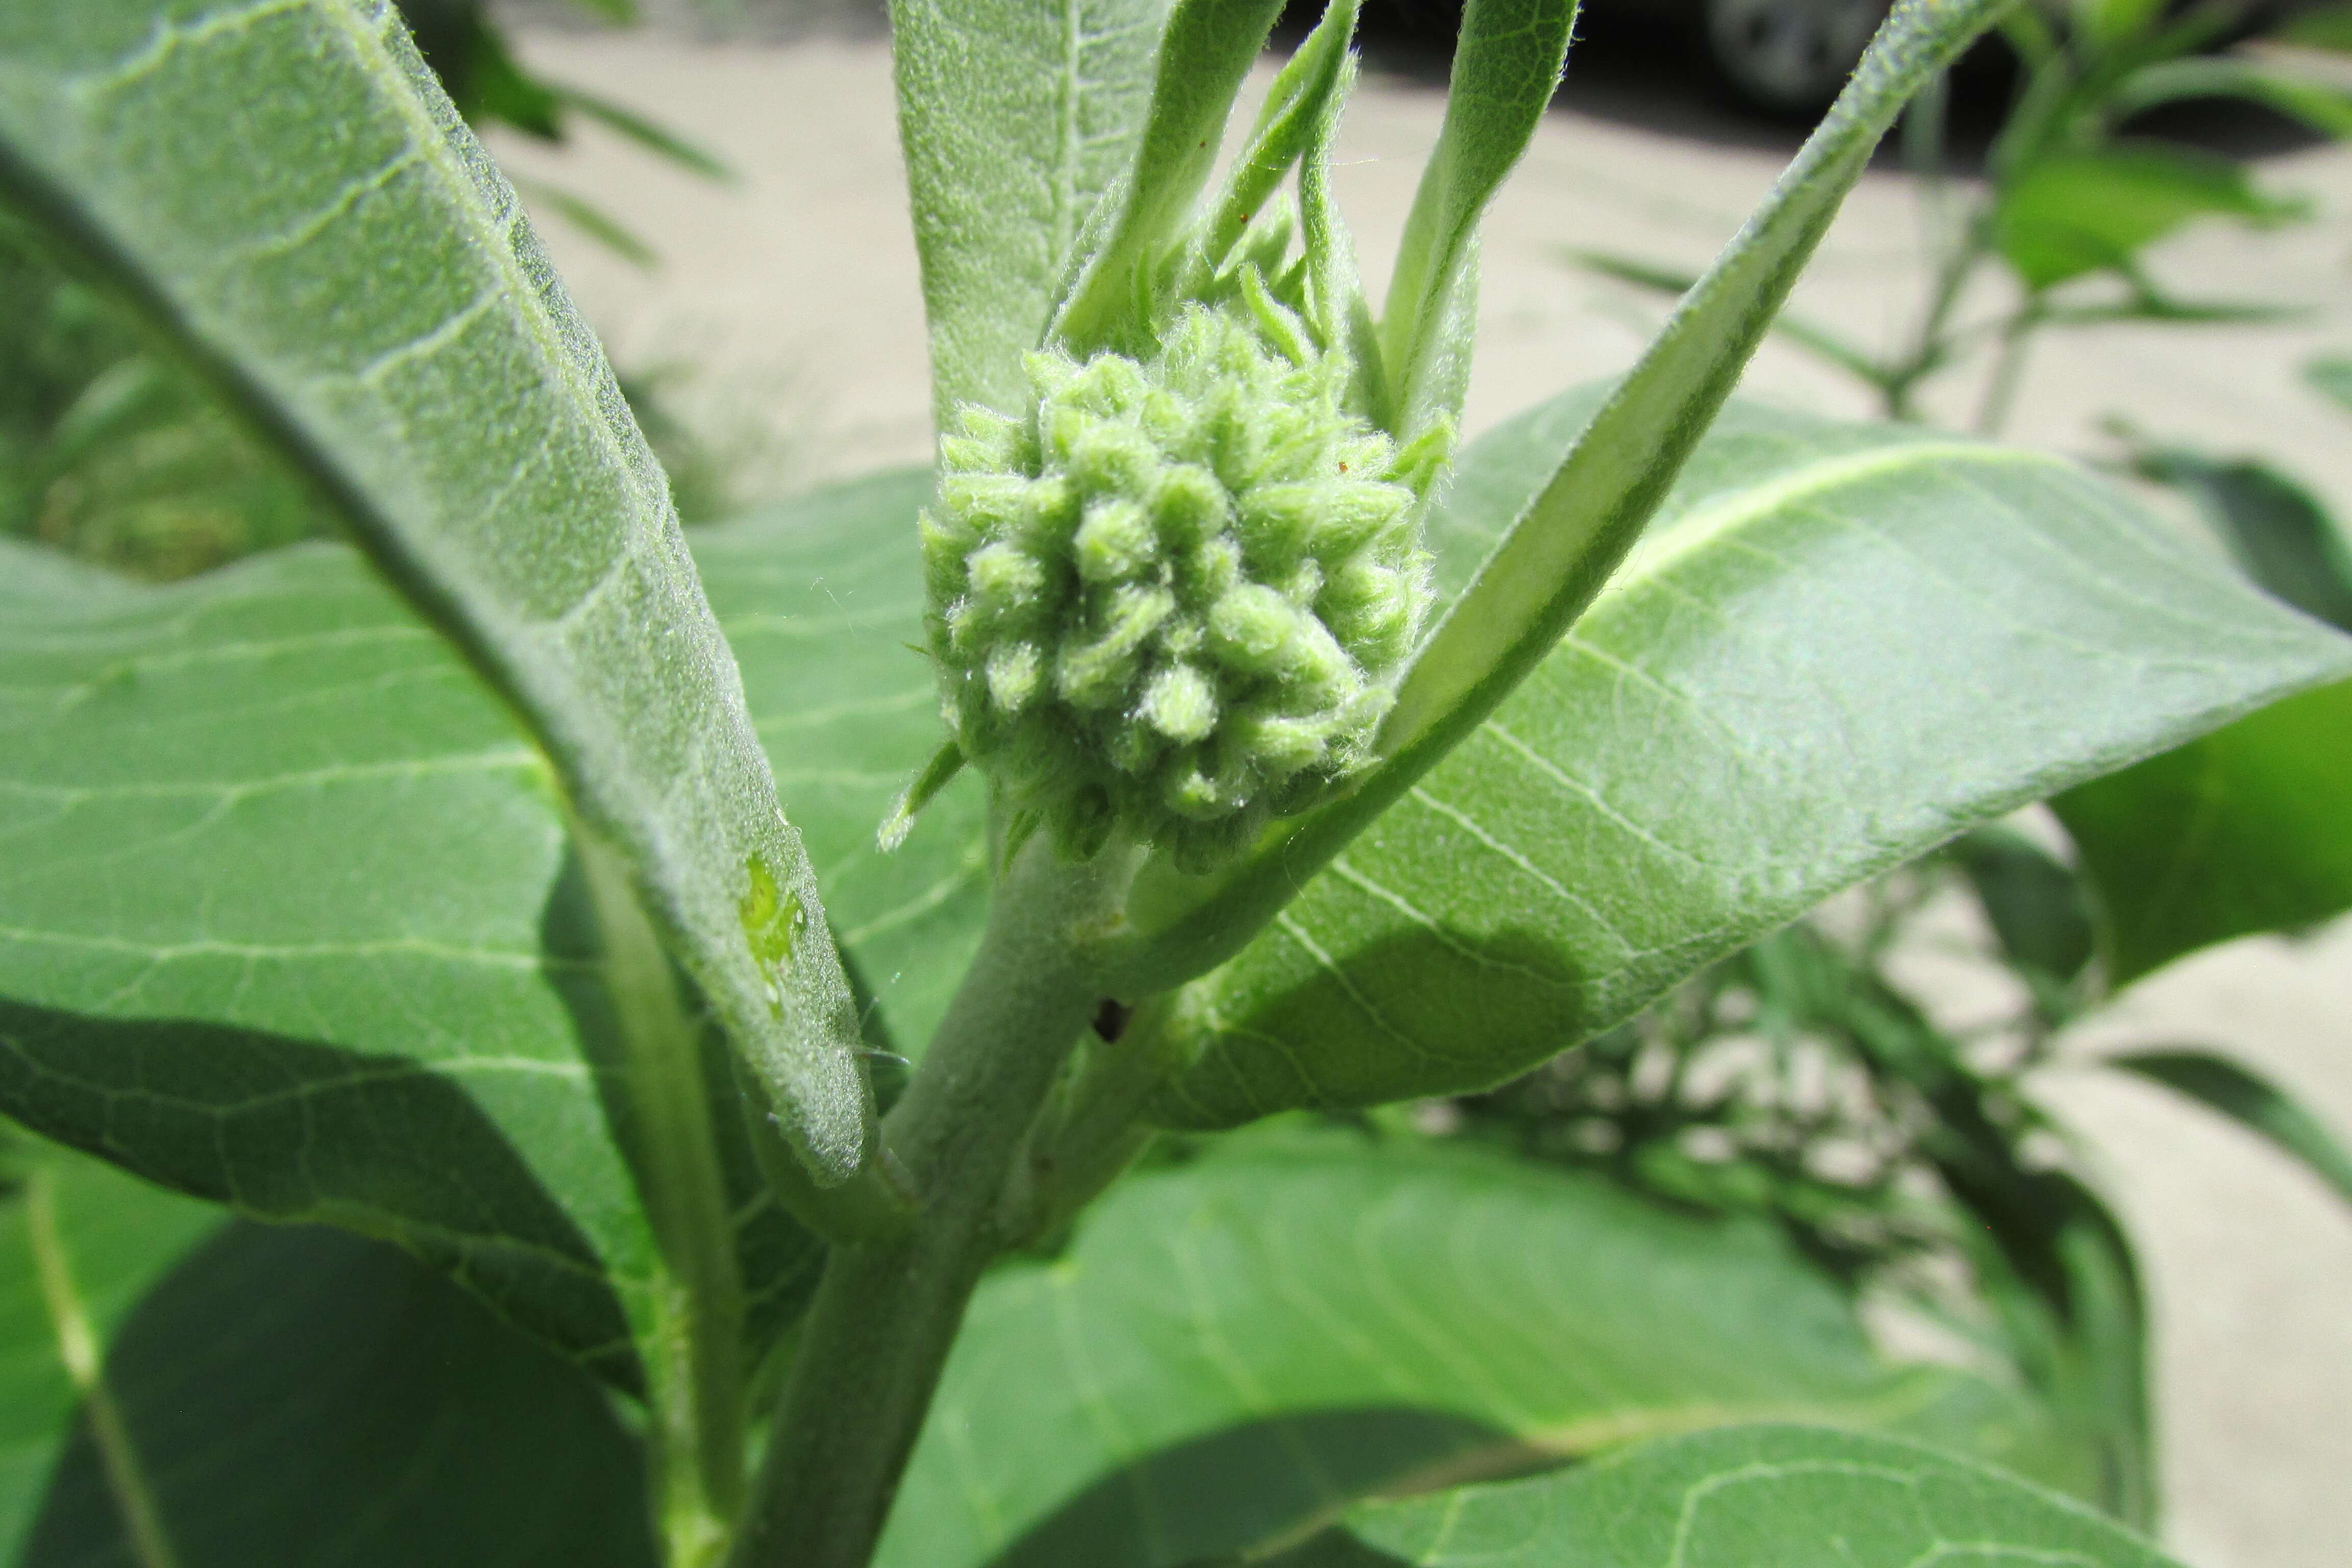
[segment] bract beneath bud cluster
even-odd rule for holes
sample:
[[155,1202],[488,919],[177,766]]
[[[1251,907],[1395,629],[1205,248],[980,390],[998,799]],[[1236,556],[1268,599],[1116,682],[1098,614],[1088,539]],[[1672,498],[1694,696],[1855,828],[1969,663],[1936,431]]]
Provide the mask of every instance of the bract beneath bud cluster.
[[922,519],[931,642],[960,747],[1071,854],[1092,854],[1115,829],[1202,870],[1243,847],[1272,817],[1301,811],[1365,762],[1372,731],[1392,700],[1384,682],[1416,635],[1428,593],[1414,511],[1430,459],[1400,457],[1392,442],[1345,410],[1346,359],[1315,351],[1281,310],[1188,307],[1146,362],[1105,352],[1081,364],[1056,352],[1030,356],[1034,410],[1026,420],[966,408],[961,435],[944,441],[938,502]]

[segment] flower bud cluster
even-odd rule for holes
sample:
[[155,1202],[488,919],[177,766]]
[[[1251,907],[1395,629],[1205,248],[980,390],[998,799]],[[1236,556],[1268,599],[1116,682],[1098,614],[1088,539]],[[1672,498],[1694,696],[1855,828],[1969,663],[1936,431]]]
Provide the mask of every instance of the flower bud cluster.
[[1402,460],[1392,443],[1345,409],[1347,358],[1315,350],[1285,310],[1189,305],[1147,361],[1103,352],[1082,363],[1051,350],[1028,360],[1035,406],[1024,420],[966,407],[960,434],[944,441],[938,501],[922,518],[930,640],[959,746],[1069,854],[1090,855],[1115,831],[1160,848],[1186,869],[1204,869],[1243,848],[1271,818],[1304,809],[1366,762],[1372,731],[1392,700],[1384,681],[1415,637],[1428,595],[1415,516],[1429,459]]

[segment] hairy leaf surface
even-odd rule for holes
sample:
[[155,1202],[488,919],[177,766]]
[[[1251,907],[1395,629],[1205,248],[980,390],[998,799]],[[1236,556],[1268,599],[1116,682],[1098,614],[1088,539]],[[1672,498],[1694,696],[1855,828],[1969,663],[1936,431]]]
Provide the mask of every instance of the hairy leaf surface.
[[1331,1535],[1275,1560],[1288,1568],[1410,1564],[1417,1568],[1754,1568],[1768,1564],[1839,1564],[1841,1568],[1921,1568],[1922,1564],[1966,1563],[1990,1568],[2168,1568],[2168,1558],[2097,1515],[2004,1474],[1889,1438],[1768,1425],[1663,1439],[1559,1475],[1359,1507]]
[[[0,1110],[156,1179],[275,1219],[326,1219],[394,1238],[445,1265],[521,1323],[627,1380],[625,1311],[643,1325],[655,1253],[598,1089],[615,1052],[587,957],[546,767],[452,653],[340,547],[309,545],[164,589],[129,586],[18,545],[0,552]],[[929,479],[914,472],[863,482],[757,521],[698,535],[728,630],[743,647],[755,724],[795,795],[807,796],[825,898],[872,982],[886,1032],[920,1043],[976,939],[986,897],[978,790],[966,783],[941,797],[896,858],[875,853],[873,826],[938,733],[935,687],[911,640],[919,616],[912,516]],[[740,1214],[742,1263],[757,1325],[777,1323],[813,1282],[807,1237],[771,1206]],[[745,1202],[759,1188],[740,1159],[731,1173]]]
[[[1226,1125],[1289,1107],[1356,1105],[1486,1086],[1630,1016],[1674,981],[1857,880],[1916,855],[1969,824],[2196,735],[2274,698],[2352,669],[2352,642],[2272,604],[2101,482],[2054,457],[1748,409],[1726,417],[1664,503],[1657,528],[1565,641],[1492,718],[1330,863],[1238,958],[1186,989],[1170,1027],[1194,1061],[1154,1110],[1176,1125]],[[1517,510],[1516,476],[1549,474],[1591,395],[1574,393],[1500,429],[1474,449],[1437,531],[1443,576]]]
[[1543,1169],[1485,1151],[1333,1136],[1247,1144],[1117,1186],[1059,1259],[1003,1268],[977,1297],[898,1502],[881,1561],[894,1568],[998,1564],[1170,1565],[1231,1550],[1405,1476],[1493,1474],[1581,1456],[1643,1435],[1775,1415],[1915,1432],[2021,1465],[2066,1462],[2042,1449],[2038,1416],[2023,1402],[1956,1372],[1889,1368],[1868,1350],[1844,1298],[1767,1225],[1696,1220],[1663,1212],[1594,1178]]
[[839,1180],[863,1158],[871,1107],[855,1051],[855,1016],[800,840],[782,818],[727,647],[703,597],[660,472],[593,336],[554,277],[512,193],[418,58],[390,0],[81,0],[73,5],[14,7],[0,25],[0,197],[110,281],[326,496],[380,567],[521,713],[587,828],[622,851],[647,910],[778,1101],[788,1132],[823,1180]]
[[1152,68],[1169,0],[895,0],[892,28],[900,121],[929,327],[935,415],[941,422],[959,401],[1016,411],[1028,401],[1020,356],[1038,347],[1052,296],[1095,204],[1129,170],[1151,94]]

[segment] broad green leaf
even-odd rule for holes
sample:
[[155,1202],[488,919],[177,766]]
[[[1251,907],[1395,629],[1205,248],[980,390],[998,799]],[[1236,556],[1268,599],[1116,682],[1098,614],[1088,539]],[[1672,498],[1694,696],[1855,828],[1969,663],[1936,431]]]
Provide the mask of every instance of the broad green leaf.
[[1398,416],[1397,435],[1408,440],[1439,419],[1458,419],[1468,376],[1470,340],[1475,322],[1477,225],[1487,205],[1525,150],[1559,82],[1578,7],[1576,0],[1467,0],[1453,61],[1445,118],[1410,208],[1380,328],[1380,341]]
[[[417,1564],[544,1563],[573,1568],[656,1568],[642,1452],[584,1373],[499,1322],[462,1292],[394,1248],[327,1229],[238,1225],[227,1228],[176,1266],[117,1326],[107,1350],[106,1382],[176,1568],[417,1568]],[[146,1568],[154,1560],[133,1555],[87,1422],[57,1442],[53,1470],[13,1568]]]
[[2087,1510],[2005,1474],[1901,1441],[1802,1427],[1761,1426],[1662,1439],[1560,1474],[1355,1508],[1328,1537],[1274,1561],[1298,1568],[1372,1568],[1384,1563],[1434,1568],[1908,1568],[1961,1563],[1990,1568],[2172,1568],[2158,1550]]
[[2093,152],[2062,153],[2036,160],[2004,185],[1993,218],[1993,238],[2029,290],[2042,289],[2100,270],[2131,270],[2140,249],[2194,218],[2218,216],[2266,223],[2296,215],[2297,206],[2261,192],[2238,163],[2175,147],[2126,143]]
[[[2271,602],[2105,484],[2057,458],[1952,439],[1746,410],[1727,416],[1663,505],[1660,526],[1570,637],[1492,718],[1341,852],[1238,957],[1182,992],[1169,1027],[1184,1070],[1153,1110],[1177,1125],[1226,1125],[1295,1105],[1349,1106],[1490,1085],[1633,1014],[1678,978],[1803,911],[1832,891],[1914,857],[1972,823],[2189,738],[2285,693],[2352,671],[2352,642]],[[1576,394],[1497,430],[1471,452],[1437,534],[1441,571],[1513,508],[1511,475],[1548,474],[1590,395]]]
[[2145,1077],[2242,1124],[2303,1164],[2346,1200],[2352,1203],[2352,1154],[2330,1130],[2306,1108],[2267,1079],[2232,1059],[2206,1051],[2167,1049],[2132,1052],[2105,1058],[2105,1064]]
[[1026,405],[1021,355],[1036,348],[1079,233],[1097,201],[1129,171],[1151,94],[1152,68],[1167,10],[1166,0],[1058,0],[1042,6],[1015,0],[895,0],[891,22],[902,137],[929,327],[935,417],[942,423],[960,401],[1012,410]]
[[149,1286],[222,1223],[220,1210],[137,1181],[99,1162],[17,1137],[0,1124],[0,1563],[16,1565],[60,1453],[74,1427],[84,1378],[106,1375],[101,1365],[68,1365],[67,1347],[79,1337],[94,1352],[110,1343]]
[[14,7],[0,23],[0,197],[104,275],[326,496],[377,564],[523,716],[587,829],[622,852],[646,910],[779,1103],[789,1133],[822,1180],[840,1180],[862,1160],[871,1119],[850,1003],[800,840],[782,818],[725,642],[705,603],[660,473],[592,335],[554,278],[509,187],[425,69],[389,0],[86,0],[69,6]]
[[1255,1140],[1115,1186],[1058,1259],[1003,1266],[976,1297],[899,1496],[878,1562],[892,1568],[957,1568],[976,1563],[1166,1565],[1234,1549],[1415,1472],[1491,1473],[1581,1457],[1643,1435],[1776,1416],[1915,1432],[2018,1464],[2070,1471],[2026,1401],[1956,1371],[1888,1365],[1869,1351],[1847,1300],[1769,1224],[1701,1220],[1654,1207],[1600,1179],[1539,1167],[1486,1150],[1329,1134]]
[[2130,768],[2060,794],[2051,803],[2074,841],[2103,911],[2110,983],[2124,985],[2188,952],[2239,936],[2299,927],[2352,908],[2352,821],[2342,808],[2343,780],[2352,774],[2352,683],[2341,682],[2291,698]]
[[2062,986],[2080,974],[2094,954],[2095,938],[2091,913],[2079,879],[2072,869],[2021,834],[1990,826],[1968,834],[1955,845],[1954,853],[2011,966],[2040,981]]

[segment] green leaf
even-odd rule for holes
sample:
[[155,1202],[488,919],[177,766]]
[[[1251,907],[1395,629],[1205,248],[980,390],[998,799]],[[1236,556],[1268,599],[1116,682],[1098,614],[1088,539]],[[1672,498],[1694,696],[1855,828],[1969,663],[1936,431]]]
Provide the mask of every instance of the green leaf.
[[[394,1248],[327,1229],[232,1226],[184,1260],[118,1324],[107,1348],[106,1381],[177,1568],[410,1568],[420,1563],[543,1563],[586,1568],[655,1568],[642,1453],[592,1381]],[[38,1511],[27,1529],[16,1568],[144,1568],[155,1559],[132,1552],[104,1466],[85,1421],[58,1433]]]
[[[1181,993],[1169,1028],[1185,1069],[1152,1109],[1176,1125],[1226,1125],[1291,1106],[1350,1106],[1486,1086],[1629,1016],[1683,975],[1807,910],[1829,893],[1916,856],[1967,826],[2208,730],[2278,696],[2352,670],[2352,642],[2273,604],[2092,476],[2052,456],[1742,409],[1727,415],[1662,507],[1661,526],[1565,642],[1485,725],[1333,860],[1240,956]],[[1591,395],[1573,395],[1501,428],[1475,447],[1434,533],[1441,579],[1506,517],[1515,480],[1542,484]]]
[[2202,1050],[2159,1049],[2127,1053],[2104,1058],[2105,1064],[2147,1078],[2242,1125],[2300,1163],[2347,1201],[2352,1203],[2352,1153],[2315,1115],[2275,1085],[2232,1059]]
[[1039,345],[1055,291],[1091,210],[1129,168],[1150,96],[1153,64],[1166,12],[1165,0],[1059,0],[1048,6],[1007,0],[896,0],[891,21],[902,137],[929,327],[935,416],[941,424],[960,401],[1014,411],[1027,404],[1021,356]]
[[593,1068],[572,1012],[593,992],[593,975],[545,952],[565,844],[545,764],[453,653],[340,546],[297,546],[166,588],[128,586],[20,545],[0,550],[0,1110],[154,1179],[275,1219],[330,1219],[395,1238],[458,1272],[518,1321],[628,1382],[627,1331],[614,1289],[642,1321],[656,1262],[628,1171],[606,1131]]
[[735,175],[723,161],[709,150],[601,95],[561,84],[552,84],[551,89],[564,109],[574,110],[659,157],[700,176],[716,181],[731,181]]
[[[1886,370],[1869,353],[1836,333],[1785,311],[1775,318],[1771,327],[1772,333],[1871,385],[1881,385],[1888,380]],[[1614,253],[1571,247],[1561,254],[1570,265],[1654,293],[1677,298],[1697,286],[1698,275]]]
[[2352,631],[2352,548],[2331,516],[2308,489],[2268,465],[2254,460],[2219,461],[2189,449],[2160,447],[2136,453],[2134,466],[2140,475],[2184,489],[2251,578],[2274,595],[2341,630]]
[[595,342],[552,274],[509,187],[425,68],[387,0],[91,0],[14,13],[0,29],[0,195],[105,274],[327,496],[381,568],[524,717],[586,829],[621,851],[646,910],[768,1088],[797,1147],[822,1181],[845,1178],[864,1158],[872,1110],[856,1054],[856,1020],[800,841],[782,818],[725,642],[706,605],[661,476]]
[[1418,1568],[1754,1568],[1838,1563],[1839,1568],[1916,1568],[1926,1563],[2067,1564],[2069,1568],[2173,1568],[2156,1549],[2084,1509],[2000,1472],[1895,1439],[1790,1426],[1759,1426],[1662,1439],[1558,1475],[1357,1507],[1327,1539],[1275,1561],[1288,1564],[1409,1564]]
[[1382,358],[1394,393],[1399,437],[1409,440],[1440,419],[1458,419],[1467,383],[1476,284],[1477,226],[1485,209],[1523,153],[1559,83],[1578,8],[1576,0],[1467,0],[1453,62],[1445,117],[1409,212],[1380,328]]
[[2352,822],[2341,807],[2343,781],[2352,769],[2352,683],[2341,682],[2296,696],[2127,769],[2055,795],[2051,804],[2074,840],[2103,910],[2110,983],[2121,986],[2190,952],[2242,935],[2295,928],[2352,908]]
[[2352,412],[2352,358],[2319,358],[2307,363],[2304,372],[2306,381],[2315,389],[2336,403],[2348,412]]
[[2092,916],[2075,872],[2022,835],[1997,827],[1976,829],[1955,843],[1954,853],[2011,965],[2049,983],[2062,986],[2080,974],[2094,954],[2095,942]]
[[1848,1300],[1769,1224],[1703,1220],[1655,1208],[1598,1178],[1546,1169],[1481,1149],[1330,1134],[1252,1140],[1181,1167],[1144,1172],[1111,1190],[1058,1259],[1002,1267],[976,1298],[898,1500],[879,1562],[887,1565],[1042,1564],[1165,1565],[1234,1549],[1409,1474],[1487,1474],[1581,1457],[1641,1436],[1773,1415],[1919,1433],[2021,1464],[2066,1468],[2029,1403],[1956,1371],[1887,1365],[1868,1349]]
[[2294,9],[2267,35],[2283,42],[2311,47],[2352,53],[2352,5],[2334,4]]
[[2300,205],[2263,193],[2239,164],[2223,157],[2168,146],[2125,143],[2093,152],[2055,154],[2034,161],[2003,185],[1993,218],[1993,241],[2029,290],[2039,290],[2100,270],[2132,271],[2139,250],[2195,217],[2230,216],[2254,223],[2273,223],[2300,214]]
[[220,1210],[137,1181],[100,1162],[16,1137],[0,1121],[0,1151],[11,1166],[0,1186],[0,1561],[16,1566],[62,1447],[72,1432],[84,1385],[103,1373],[95,1363],[68,1365],[66,1347],[79,1336],[95,1351],[111,1342],[136,1303],[155,1280],[222,1223]]

